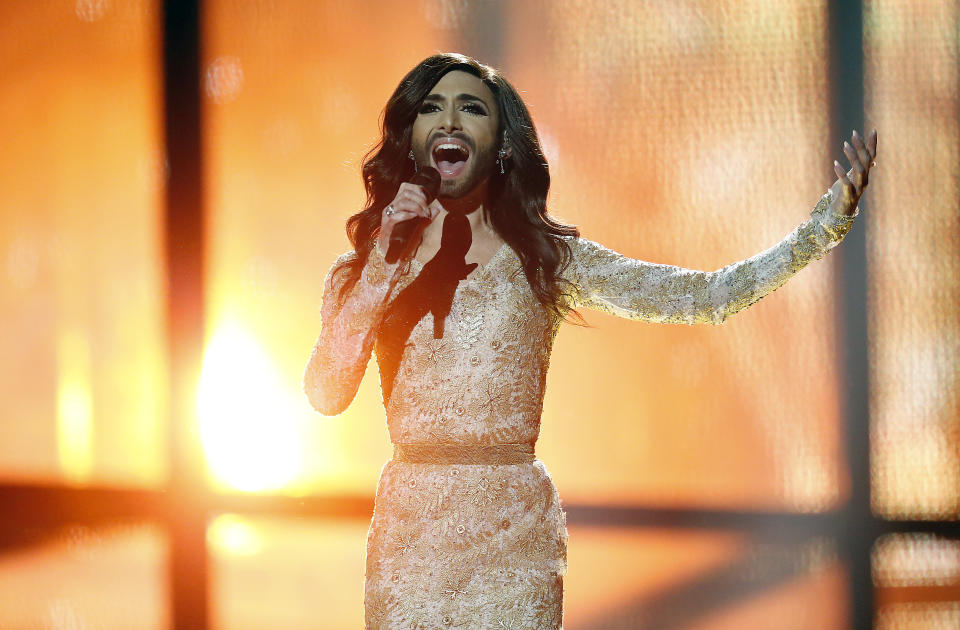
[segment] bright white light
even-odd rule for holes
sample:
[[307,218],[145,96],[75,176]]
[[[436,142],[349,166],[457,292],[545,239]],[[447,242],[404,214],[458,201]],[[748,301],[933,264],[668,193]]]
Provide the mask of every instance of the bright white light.
[[94,465],[93,442],[93,397],[91,383],[91,362],[89,342],[85,334],[78,329],[72,328],[61,333],[58,345],[57,430],[57,443],[59,460],[64,475],[72,481],[83,482],[90,478]]
[[237,99],[242,91],[244,80],[244,73],[240,58],[231,56],[224,56],[213,60],[206,68],[204,78],[204,85],[205,93],[212,102],[221,105],[229,103]]
[[77,17],[84,22],[93,22],[103,18],[109,9],[111,4],[109,0],[76,0],[74,11]]
[[208,345],[204,360],[197,405],[200,430],[209,468],[216,478],[239,490],[254,491],[279,488],[294,480],[302,471],[301,443],[302,431],[292,399],[296,394],[288,391],[274,369],[270,359],[251,336],[238,325],[226,324],[219,328]]
[[262,537],[257,529],[245,519],[239,516],[230,514],[225,514],[216,518],[208,529],[207,536],[208,542],[220,552],[236,556],[246,556],[255,555],[261,551],[263,547]]

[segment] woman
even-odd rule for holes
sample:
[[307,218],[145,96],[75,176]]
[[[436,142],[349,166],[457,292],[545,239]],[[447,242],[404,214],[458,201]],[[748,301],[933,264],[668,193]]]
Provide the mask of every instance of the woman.
[[[403,79],[384,110],[382,139],[363,162],[367,207],[348,221],[347,230],[354,249],[337,259],[325,281],[321,332],[306,368],[303,387],[313,407],[327,415],[339,414],[353,399],[371,352],[376,351],[394,456],[382,469],[367,544],[365,607],[367,628],[560,628],[562,621],[562,578],[566,571],[567,530],[557,491],[543,463],[534,456],[550,353],[559,324],[579,306],[645,321],[718,324],[780,286],[798,270],[839,243],[850,228],[876,152],[876,132],[865,144],[856,132],[845,150],[853,168],[849,177],[835,161],[838,180],[814,208],[810,218],[777,245],[753,257],[709,273],[630,259],[581,237],[575,228],[555,222],[545,210],[550,176],[531,118],[517,92],[497,71],[463,55],[443,54],[425,59]],[[396,224],[419,217],[428,225],[393,265],[384,256]],[[428,165],[442,174],[438,198],[431,201],[420,187],[406,182]]]

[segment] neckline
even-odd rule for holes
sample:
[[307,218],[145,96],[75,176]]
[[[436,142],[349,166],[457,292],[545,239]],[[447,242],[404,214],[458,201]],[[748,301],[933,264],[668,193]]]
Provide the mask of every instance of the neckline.
[[[460,284],[469,282],[484,274],[498,259],[502,253],[509,249],[507,242],[503,241],[501,245],[485,264],[477,262],[477,268],[467,277]],[[422,270],[426,263],[422,263],[415,256],[411,259],[411,264],[416,266],[418,270]]]

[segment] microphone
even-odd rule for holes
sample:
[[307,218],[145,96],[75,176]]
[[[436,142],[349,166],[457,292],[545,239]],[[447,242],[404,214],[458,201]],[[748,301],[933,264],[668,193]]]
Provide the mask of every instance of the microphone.
[[[428,219],[419,216],[404,221],[395,225],[392,230],[385,259],[388,264],[392,264],[397,261],[401,253],[406,250],[408,241],[429,223]],[[409,183],[421,186],[426,196],[428,205],[432,202],[438,193],[441,182],[441,175],[434,167],[424,165]]]

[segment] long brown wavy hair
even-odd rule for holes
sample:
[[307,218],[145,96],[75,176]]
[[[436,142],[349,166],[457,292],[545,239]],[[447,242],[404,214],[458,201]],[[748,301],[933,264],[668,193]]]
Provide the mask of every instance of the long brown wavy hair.
[[555,221],[547,212],[546,199],[550,183],[548,166],[529,112],[516,90],[497,70],[462,54],[444,53],[431,56],[414,67],[402,80],[387,103],[382,114],[380,140],[364,157],[361,169],[367,197],[364,208],[346,221],[346,233],[357,255],[333,271],[347,274],[340,295],[345,295],[358,279],[379,234],[382,210],[395,196],[401,183],[413,179],[414,163],[408,158],[412,127],[423,100],[442,77],[452,70],[463,70],[481,79],[494,95],[500,115],[499,137],[505,137],[511,151],[509,158],[504,160],[505,174],[494,168],[490,178],[484,208],[495,231],[517,254],[532,291],[541,304],[559,316],[564,316],[562,303],[567,283],[559,275],[571,259],[570,249],[563,237],[579,237],[578,228]]

